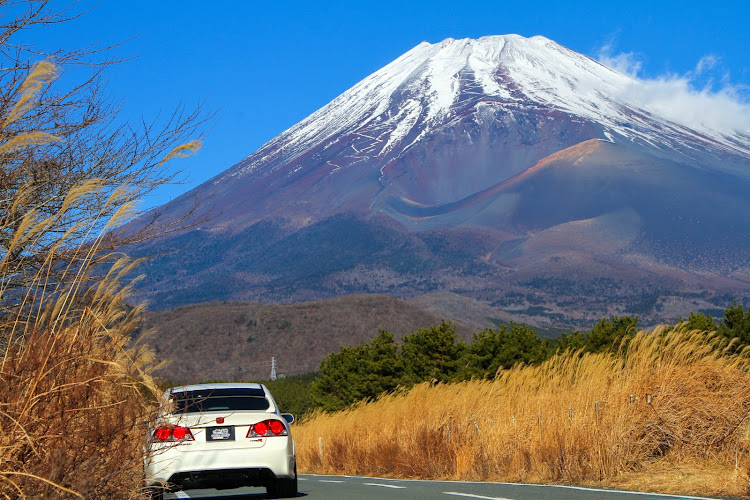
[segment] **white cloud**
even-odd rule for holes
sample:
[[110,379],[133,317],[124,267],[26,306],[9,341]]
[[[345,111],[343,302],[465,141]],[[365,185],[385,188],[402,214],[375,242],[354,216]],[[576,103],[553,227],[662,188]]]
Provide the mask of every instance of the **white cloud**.
[[747,97],[748,88],[732,84],[728,73],[721,73],[720,59],[716,56],[709,54],[699,60],[694,69],[684,74],[666,74],[655,77],[640,77],[643,66],[637,55],[631,52],[614,53],[610,43],[601,49],[597,59],[603,64],[631,77],[632,84],[620,89],[622,98],[635,105],[678,123],[700,130],[712,130],[727,134],[739,133],[750,134],[750,102]]
[[719,60],[716,56],[712,55],[708,55],[701,58],[696,66],[695,73],[699,75],[707,71],[712,69],[717,66]]
[[602,64],[619,72],[632,77],[636,77],[642,66],[635,53],[631,52],[615,54],[613,52],[613,46],[610,44],[606,44],[599,52],[598,59]]

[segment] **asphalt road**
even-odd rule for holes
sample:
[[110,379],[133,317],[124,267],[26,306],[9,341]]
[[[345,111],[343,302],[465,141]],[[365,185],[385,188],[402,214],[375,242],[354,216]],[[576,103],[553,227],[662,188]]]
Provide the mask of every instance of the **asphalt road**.
[[[680,496],[565,486],[445,481],[425,481],[399,480],[346,476],[299,475],[299,497],[309,500],[319,499],[346,500],[382,499],[397,500],[431,500],[435,499],[450,500],[629,500],[709,500],[708,497]],[[191,498],[233,500],[258,500],[266,497],[264,488],[242,488],[227,490],[190,490],[165,495],[165,499],[184,499]]]

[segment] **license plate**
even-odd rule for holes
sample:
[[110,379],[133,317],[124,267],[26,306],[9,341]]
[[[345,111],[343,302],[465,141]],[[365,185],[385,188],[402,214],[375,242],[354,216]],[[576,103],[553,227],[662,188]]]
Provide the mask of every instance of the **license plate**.
[[207,428],[207,441],[235,441],[235,433],[234,426],[224,426],[222,427],[211,427]]

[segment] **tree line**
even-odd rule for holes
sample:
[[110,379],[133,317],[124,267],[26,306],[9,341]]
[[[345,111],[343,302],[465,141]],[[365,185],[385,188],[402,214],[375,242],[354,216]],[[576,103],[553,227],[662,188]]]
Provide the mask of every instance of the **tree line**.
[[[639,329],[637,316],[601,318],[590,331],[573,331],[553,340],[540,338],[535,329],[527,325],[513,323],[483,330],[474,334],[471,343],[457,337],[455,327],[448,322],[420,329],[405,336],[399,345],[391,332],[383,330],[371,341],[360,345],[342,347],[339,352],[329,354],[321,363],[319,372],[266,383],[284,410],[300,414],[318,408],[327,411],[338,411],[364,399],[374,399],[385,393],[412,386],[424,381],[455,382],[479,378],[491,379],[501,370],[510,368],[518,364],[540,364],[558,352],[569,350],[584,353],[596,353],[627,348],[628,341]],[[725,310],[723,319],[718,320],[705,313],[691,313],[686,320],[680,319],[678,325],[683,328],[716,333],[737,349],[750,345],[750,308],[746,311],[736,302]]]

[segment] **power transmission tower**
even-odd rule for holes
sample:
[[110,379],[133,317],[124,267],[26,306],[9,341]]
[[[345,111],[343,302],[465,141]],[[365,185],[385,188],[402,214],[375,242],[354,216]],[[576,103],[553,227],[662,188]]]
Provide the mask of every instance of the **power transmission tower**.
[[272,357],[271,369],[270,380],[273,381],[277,380],[276,370],[275,359],[276,358]]

